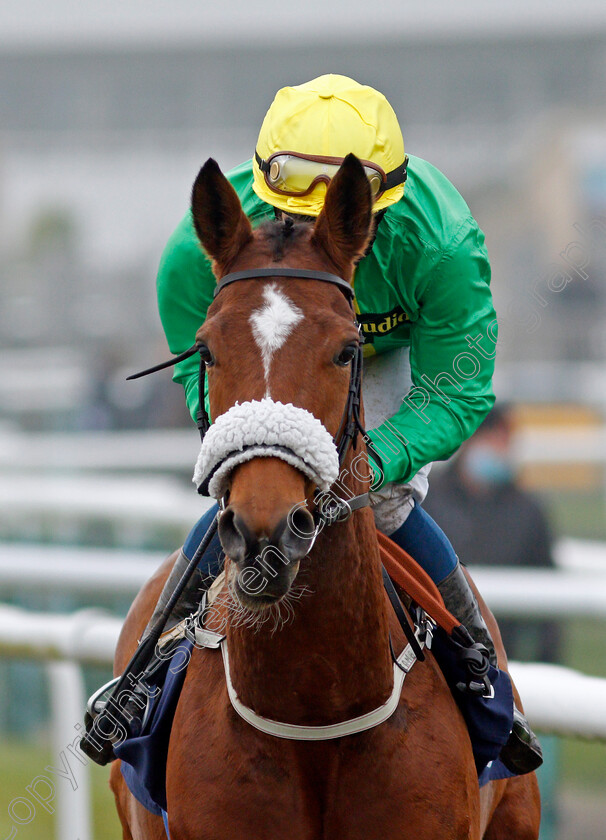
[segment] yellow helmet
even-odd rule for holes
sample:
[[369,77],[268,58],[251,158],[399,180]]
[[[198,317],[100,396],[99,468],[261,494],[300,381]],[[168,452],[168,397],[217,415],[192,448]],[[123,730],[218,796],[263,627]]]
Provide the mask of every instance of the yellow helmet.
[[382,94],[345,76],[329,74],[321,76],[304,84],[279,89],[263,121],[253,159],[253,189],[262,200],[284,211],[303,215],[318,216],[322,208],[328,182],[345,156],[351,152],[361,159],[367,173],[373,194],[377,196],[373,209],[374,213],[396,202],[403,196],[407,162],[401,130],[393,109]]

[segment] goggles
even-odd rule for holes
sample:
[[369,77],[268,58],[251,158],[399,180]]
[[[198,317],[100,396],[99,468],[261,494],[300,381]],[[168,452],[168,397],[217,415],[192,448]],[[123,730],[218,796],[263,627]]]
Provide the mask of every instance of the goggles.
[[[338,157],[316,156],[287,151],[276,152],[264,161],[255,150],[255,159],[265,179],[266,184],[273,192],[287,196],[305,196],[312,192],[317,184],[321,182],[328,184],[336,174],[344,159]],[[408,159],[406,155],[403,163],[387,174],[378,165],[366,160],[360,160],[368,179],[373,199],[376,200],[384,192],[405,182],[407,177],[407,167]]]

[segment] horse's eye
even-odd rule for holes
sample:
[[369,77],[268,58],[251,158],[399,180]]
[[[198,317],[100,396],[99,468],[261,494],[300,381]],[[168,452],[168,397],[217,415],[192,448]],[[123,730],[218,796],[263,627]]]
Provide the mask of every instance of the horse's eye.
[[207,368],[214,365],[215,361],[208,347],[204,344],[199,344],[199,351],[201,359],[204,363]]
[[350,364],[356,354],[358,347],[357,343],[353,343],[347,345],[334,359],[335,364],[342,366],[346,366]]

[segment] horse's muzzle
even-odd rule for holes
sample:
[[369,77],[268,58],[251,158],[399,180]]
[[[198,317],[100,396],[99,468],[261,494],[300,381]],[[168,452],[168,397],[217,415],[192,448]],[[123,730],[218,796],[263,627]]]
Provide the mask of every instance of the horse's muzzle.
[[256,533],[247,523],[243,515],[239,513],[230,504],[221,515],[218,528],[220,539],[225,553],[236,565],[235,587],[238,597],[246,606],[260,608],[278,600],[288,592],[298,572],[300,560],[309,552],[313,543],[315,528],[313,517],[304,507],[298,507],[294,512],[280,520],[270,535]]

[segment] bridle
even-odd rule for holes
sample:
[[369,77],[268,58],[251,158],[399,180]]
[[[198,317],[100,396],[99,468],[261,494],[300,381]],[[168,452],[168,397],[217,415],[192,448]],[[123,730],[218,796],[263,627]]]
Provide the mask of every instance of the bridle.
[[[358,328],[360,340],[350,366],[350,381],[342,417],[336,434],[333,439],[337,451],[340,470],[351,446],[355,446],[361,433],[378,466],[382,468],[381,457],[369,440],[360,418],[361,381],[362,377],[362,350],[363,336],[354,316],[354,323]],[[214,298],[226,287],[241,280],[289,277],[330,283],[344,293],[354,315],[353,301],[354,293],[351,284],[338,275],[327,272],[304,269],[267,267],[229,273],[219,280],[214,292]],[[206,364],[202,355],[203,345],[197,342],[184,352],[167,361],[127,377],[131,381],[174,365],[200,352],[200,364],[198,380],[199,409],[197,413],[197,425],[202,442],[211,424],[205,405],[205,392]],[[369,504],[368,492],[348,499],[342,499],[332,491],[322,496],[322,504],[313,512],[317,523],[330,524],[348,518],[352,512]],[[207,495],[210,476],[198,488],[199,493]]]
[[[390,643],[393,665],[393,689],[386,702],[369,712],[349,720],[324,726],[292,725],[263,717],[240,701],[231,681],[226,637],[202,626],[195,642],[204,647],[221,648],[229,698],[234,709],[248,723],[266,733],[278,737],[299,740],[325,740],[364,731],[380,724],[389,719],[398,705],[405,677],[416,660],[424,659],[423,647],[431,645],[433,624],[424,611],[420,609],[415,629],[411,628],[388,575],[383,571],[384,584],[409,643],[397,658]],[[147,667],[169,617],[216,531],[219,514],[217,514],[188,564],[168,601],[147,632],[122,675],[111,683],[111,691],[106,707],[121,695],[129,677]],[[378,465],[382,469],[381,458],[369,441],[360,419],[360,403],[362,368],[362,335],[351,363],[350,382],[340,425],[333,439],[340,469],[351,446],[355,447],[358,435],[362,434]],[[345,294],[353,313],[353,289],[344,279],[331,273],[297,269],[262,268],[228,274],[218,282],[215,297],[228,285],[243,279],[282,277],[316,280],[333,284]],[[349,518],[352,512],[369,504],[369,492],[344,500],[335,493],[333,484],[328,493],[333,503],[324,508],[317,505],[313,515],[316,527],[309,550],[322,526]],[[200,406],[196,421],[203,441],[211,425],[204,403],[205,379],[205,362],[201,355],[198,385]],[[196,343],[183,353],[165,362],[132,375],[127,379],[135,379],[169,367],[202,351],[202,344]],[[95,702],[109,687],[105,686],[89,700],[89,712],[93,717]],[[87,733],[82,742],[90,750],[90,738]],[[206,593],[199,614],[205,616]]]

